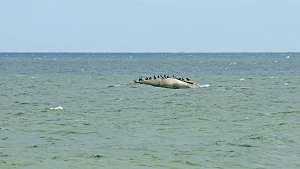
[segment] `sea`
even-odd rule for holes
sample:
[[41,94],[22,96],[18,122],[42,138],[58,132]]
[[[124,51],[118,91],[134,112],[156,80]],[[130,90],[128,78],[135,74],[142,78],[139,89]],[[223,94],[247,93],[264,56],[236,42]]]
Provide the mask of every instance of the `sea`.
[[[300,53],[0,53],[0,169],[51,169],[55,168],[102,169],[196,169],[200,168],[213,169],[284,169],[300,168]],[[135,80],[156,75],[167,75],[188,78],[200,84],[200,88],[190,89],[171,89],[132,83]]]

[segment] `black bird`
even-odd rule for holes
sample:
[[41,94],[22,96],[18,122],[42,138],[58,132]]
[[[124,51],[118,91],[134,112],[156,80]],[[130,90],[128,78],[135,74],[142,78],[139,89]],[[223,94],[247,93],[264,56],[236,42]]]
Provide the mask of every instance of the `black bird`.
[[139,81],[143,81],[142,76],[141,78],[140,76]]
[[166,78],[166,75],[164,75],[164,78]]
[[148,80],[148,77],[146,77],[145,80]]
[[168,78],[171,76],[167,75],[167,79]]
[[154,77],[153,75],[153,79],[156,79],[155,75]]
[[173,74],[173,78],[178,79],[174,76]]
[[150,80],[153,78],[149,77],[149,81]]
[[190,81],[190,79],[188,78],[185,79],[188,81]]

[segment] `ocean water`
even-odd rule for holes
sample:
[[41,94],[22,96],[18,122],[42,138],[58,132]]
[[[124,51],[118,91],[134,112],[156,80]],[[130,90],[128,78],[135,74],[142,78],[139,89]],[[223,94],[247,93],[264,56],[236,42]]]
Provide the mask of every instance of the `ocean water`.
[[[103,168],[107,169],[114,168],[142,169],[147,168],[168,168],[172,169],[193,168],[300,168],[300,53],[0,53],[0,169],[17,168]],[[168,89],[132,83],[135,78],[164,74],[176,75],[178,77],[187,77],[200,84],[202,88],[192,89]]]

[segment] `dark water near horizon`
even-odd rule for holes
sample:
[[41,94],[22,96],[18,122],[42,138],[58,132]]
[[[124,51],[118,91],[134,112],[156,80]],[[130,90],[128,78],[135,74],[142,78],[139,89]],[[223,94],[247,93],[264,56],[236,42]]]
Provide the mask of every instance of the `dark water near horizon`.
[[[300,168],[300,53],[0,53],[0,168],[138,168],[262,168]],[[133,79],[167,73],[179,77],[188,77],[202,86],[197,89],[170,89],[132,84]]]

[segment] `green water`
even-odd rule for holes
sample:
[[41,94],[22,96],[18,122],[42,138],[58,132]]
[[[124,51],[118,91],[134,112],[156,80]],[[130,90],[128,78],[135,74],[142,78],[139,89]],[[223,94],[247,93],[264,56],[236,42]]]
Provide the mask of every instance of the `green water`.
[[[0,53],[0,168],[145,168],[294,168],[300,168],[300,102],[300,55],[296,53],[262,53],[178,54],[141,54],[53,53]],[[130,83],[136,78],[160,74],[173,74],[180,77],[188,77],[203,87],[196,89],[168,89],[142,85],[137,85]]]

